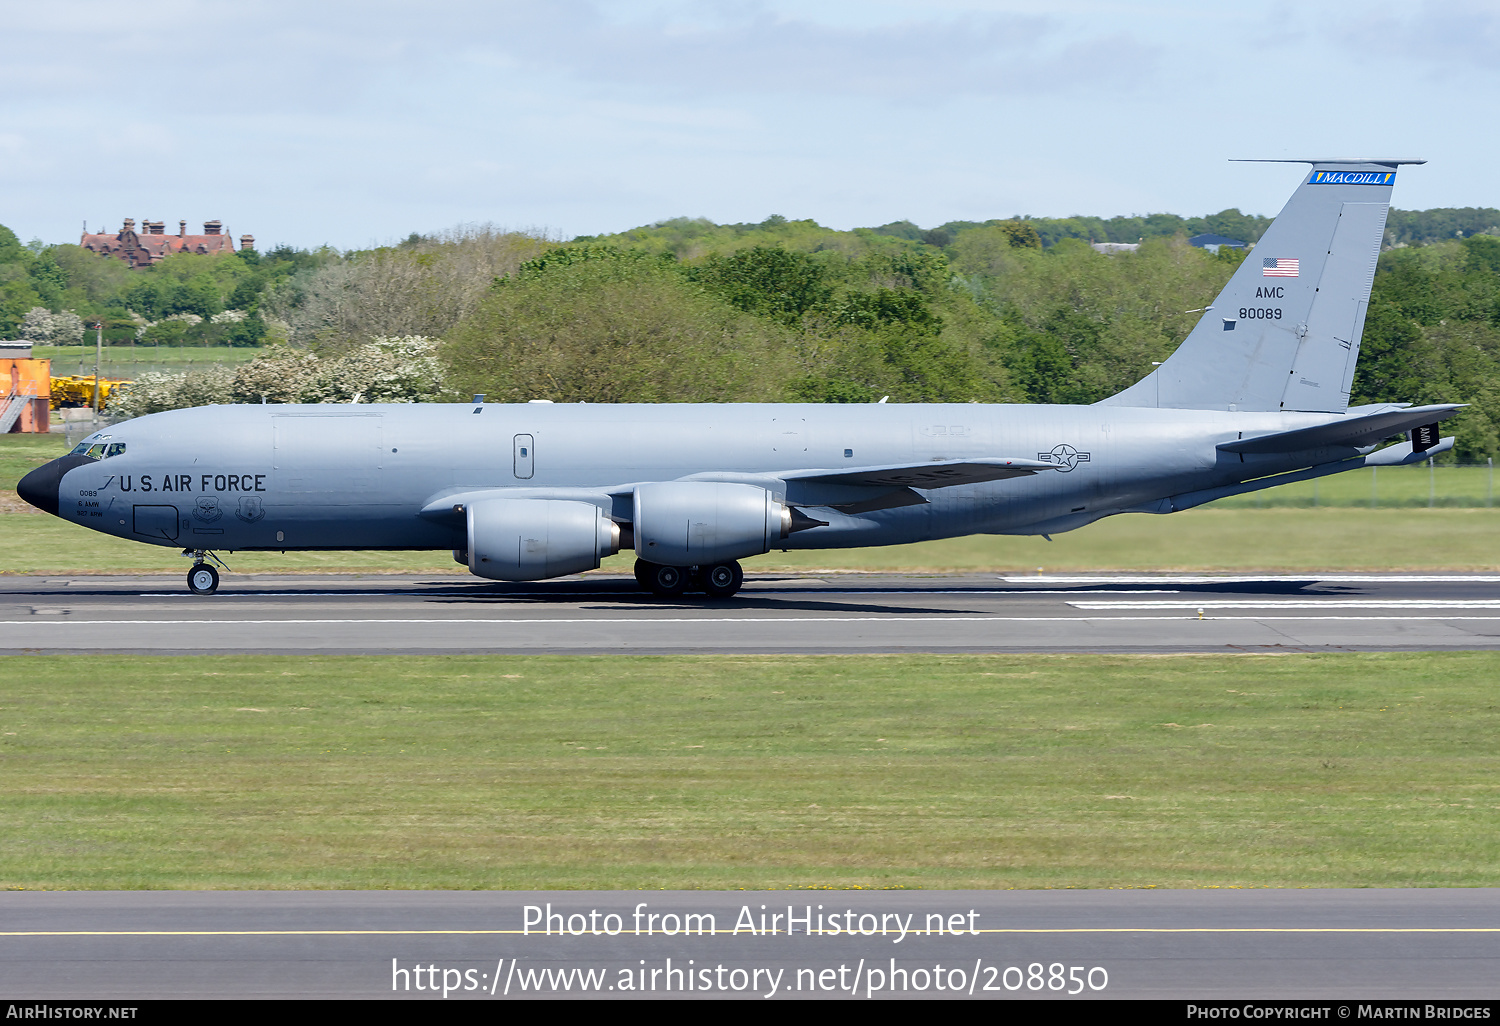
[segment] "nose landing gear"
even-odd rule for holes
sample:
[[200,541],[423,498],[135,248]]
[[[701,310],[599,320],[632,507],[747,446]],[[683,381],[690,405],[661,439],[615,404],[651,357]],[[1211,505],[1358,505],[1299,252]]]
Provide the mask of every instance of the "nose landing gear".
[[217,589],[219,582],[219,574],[214,567],[206,563],[196,564],[189,572],[187,578],[189,590],[194,594],[203,595],[213,594]]
[[219,585],[219,574],[217,569],[206,560],[212,560],[226,570],[230,569],[209,551],[185,549],[182,554],[194,559],[194,564],[187,574],[187,584],[191,593],[198,595],[210,595],[216,592]]

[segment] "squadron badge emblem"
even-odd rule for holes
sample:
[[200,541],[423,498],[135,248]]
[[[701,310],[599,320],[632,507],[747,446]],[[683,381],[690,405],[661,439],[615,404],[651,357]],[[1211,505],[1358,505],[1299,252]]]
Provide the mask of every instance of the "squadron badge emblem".
[[247,523],[255,523],[262,519],[265,514],[261,498],[257,496],[241,496],[235,513],[236,517]]
[[218,520],[222,515],[217,496],[198,496],[192,514],[194,518],[204,523],[211,523]]

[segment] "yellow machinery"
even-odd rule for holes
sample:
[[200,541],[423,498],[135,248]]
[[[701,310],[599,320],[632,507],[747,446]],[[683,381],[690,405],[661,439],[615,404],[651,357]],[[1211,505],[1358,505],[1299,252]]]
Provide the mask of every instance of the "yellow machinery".
[[[82,376],[65,375],[51,377],[51,409],[58,409],[64,407],[92,407],[94,402],[95,379],[92,375]],[[123,379],[99,378],[98,382],[99,390],[99,406],[101,410],[106,408],[110,397],[117,388],[130,382]]]

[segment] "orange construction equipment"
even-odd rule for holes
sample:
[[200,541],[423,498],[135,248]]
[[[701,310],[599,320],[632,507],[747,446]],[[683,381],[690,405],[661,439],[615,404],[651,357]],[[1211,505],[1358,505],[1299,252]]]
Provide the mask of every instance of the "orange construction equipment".
[[0,433],[47,433],[50,429],[50,408],[52,393],[49,359],[0,357]]

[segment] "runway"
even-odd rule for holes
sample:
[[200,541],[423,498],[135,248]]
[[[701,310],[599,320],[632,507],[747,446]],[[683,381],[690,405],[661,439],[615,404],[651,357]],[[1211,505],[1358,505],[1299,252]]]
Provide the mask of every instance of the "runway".
[[193,597],[177,577],[0,577],[0,652],[279,653],[527,653],[1246,652],[1482,649],[1500,646],[1500,574],[1325,574],[1253,576],[1180,574],[1077,575],[751,574],[735,599],[714,602],[695,595],[665,602],[644,593],[625,575],[591,575],[537,584],[510,585],[446,576],[285,576],[225,574],[219,594]]
[[0,894],[0,992],[13,999],[307,998],[508,999],[555,996],[824,998],[921,997],[1092,999],[1493,999],[1500,990],[1500,890],[1184,891],[672,892],[93,892]]

